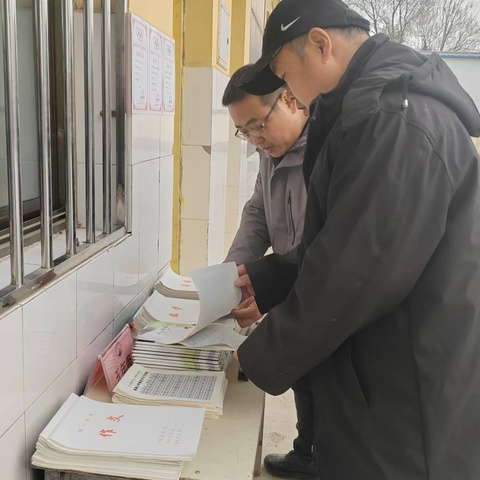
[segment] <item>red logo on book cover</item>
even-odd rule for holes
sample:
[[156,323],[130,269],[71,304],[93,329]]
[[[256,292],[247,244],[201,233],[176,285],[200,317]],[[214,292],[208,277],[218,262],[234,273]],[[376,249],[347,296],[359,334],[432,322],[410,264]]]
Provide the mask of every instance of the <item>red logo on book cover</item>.
[[125,416],[123,415],[119,415],[121,416],[111,416],[107,417],[107,420],[111,420],[113,423],[117,423],[120,422],[121,418]]

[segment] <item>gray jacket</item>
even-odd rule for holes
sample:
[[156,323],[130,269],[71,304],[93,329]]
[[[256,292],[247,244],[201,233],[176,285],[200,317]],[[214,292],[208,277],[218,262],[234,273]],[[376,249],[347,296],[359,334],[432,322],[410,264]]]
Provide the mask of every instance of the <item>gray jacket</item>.
[[260,151],[260,166],[253,195],[250,200],[246,203],[242,214],[241,223],[225,261],[233,261],[240,264],[261,258],[270,246],[276,254],[284,254],[290,251],[299,244],[303,232],[306,197],[306,191],[302,169],[303,159],[307,135],[306,129],[303,134],[286,154],[276,168],[272,158]]

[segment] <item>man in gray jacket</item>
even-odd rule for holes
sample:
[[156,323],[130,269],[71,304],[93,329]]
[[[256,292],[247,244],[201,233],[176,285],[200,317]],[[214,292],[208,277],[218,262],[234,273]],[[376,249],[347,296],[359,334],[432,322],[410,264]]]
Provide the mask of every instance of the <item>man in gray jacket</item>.
[[[244,77],[251,74],[252,65],[246,65],[236,71],[227,85],[222,101],[227,108],[237,128],[236,136],[254,144],[260,156],[260,166],[253,195],[244,207],[240,226],[225,261],[233,261],[240,264],[261,258],[270,246],[276,254],[285,254],[293,250],[299,243],[303,232],[306,197],[306,191],[302,169],[307,133],[307,115],[299,108],[293,94],[283,87],[266,96],[250,95],[234,85]],[[271,474],[309,480],[316,478],[312,458],[313,424],[313,403],[310,390],[305,382],[298,382],[293,386],[298,420],[297,424],[298,436],[294,442],[294,449],[287,455],[270,455],[265,458],[265,467]],[[250,308],[257,309],[253,303]]]

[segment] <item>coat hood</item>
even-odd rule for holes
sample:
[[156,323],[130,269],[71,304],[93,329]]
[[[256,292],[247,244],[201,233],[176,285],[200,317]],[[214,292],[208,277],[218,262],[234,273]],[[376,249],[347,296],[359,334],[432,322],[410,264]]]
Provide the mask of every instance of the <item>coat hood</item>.
[[430,97],[441,102],[450,109],[454,111],[471,136],[480,137],[480,115],[472,99],[460,84],[451,70],[438,54],[433,53],[428,57],[406,46],[389,41],[386,35],[378,34],[366,41],[364,46],[372,50],[359,76],[352,84],[343,101],[342,122],[345,129],[353,125],[379,110],[381,94],[387,90],[398,91],[402,93],[399,109],[408,108],[409,93],[415,93]]

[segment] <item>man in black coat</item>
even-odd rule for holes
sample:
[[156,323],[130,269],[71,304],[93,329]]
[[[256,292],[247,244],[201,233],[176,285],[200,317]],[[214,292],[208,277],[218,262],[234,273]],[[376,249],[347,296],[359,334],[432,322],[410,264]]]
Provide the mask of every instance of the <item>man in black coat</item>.
[[480,476],[480,218],[479,159],[469,135],[480,136],[480,117],[474,104],[445,63],[434,53],[429,58],[380,34],[368,37],[369,23],[338,0],[282,0],[272,13],[265,28],[262,55],[254,75],[241,85],[248,92],[262,95],[278,88],[285,80],[299,101],[312,107],[304,169],[308,192],[304,233],[298,256],[270,256],[239,268],[244,301],[233,313],[244,326],[249,321],[246,307],[254,294],[261,312],[270,312],[237,352],[243,372],[259,387],[272,394],[279,395],[300,379],[308,379],[315,401],[315,446],[318,475],[323,480],[478,480]]

